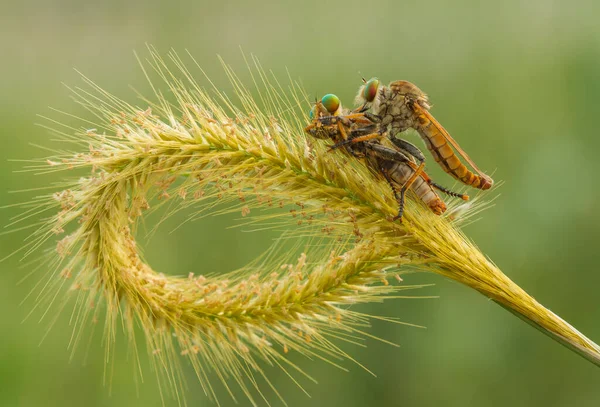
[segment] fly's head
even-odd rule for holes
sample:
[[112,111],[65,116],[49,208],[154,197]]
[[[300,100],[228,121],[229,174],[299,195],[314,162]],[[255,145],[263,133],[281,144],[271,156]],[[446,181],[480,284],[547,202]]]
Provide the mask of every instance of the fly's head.
[[340,115],[342,111],[342,107],[340,99],[336,95],[332,94],[327,94],[322,97],[320,102],[322,107],[326,113],[324,115],[336,116]]
[[376,78],[372,78],[368,81],[363,78],[363,85],[359,89],[357,95],[355,99],[355,105],[361,106],[360,110],[367,109],[375,100],[380,90],[383,90],[381,86],[381,82]]
[[314,137],[321,139],[333,138],[332,137],[337,129],[335,122],[335,117],[341,115],[342,111],[342,106],[339,98],[333,94],[327,94],[318,101],[312,107],[309,113],[309,117],[312,123],[305,128],[305,132]]

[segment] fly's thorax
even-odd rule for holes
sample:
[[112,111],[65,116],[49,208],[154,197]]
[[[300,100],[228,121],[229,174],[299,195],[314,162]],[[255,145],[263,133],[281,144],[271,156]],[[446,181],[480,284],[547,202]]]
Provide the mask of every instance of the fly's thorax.
[[393,105],[393,109],[389,112],[394,116],[395,121],[407,121],[407,127],[414,127],[413,124],[419,124],[417,122],[408,124],[408,122],[416,120],[412,105],[415,103],[428,110],[430,109],[427,95],[411,82],[401,80],[390,83],[389,92],[386,96],[389,103]]
[[427,95],[411,82],[403,80],[399,80],[391,83],[389,87],[393,93],[404,96],[408,97],[414,100],[420,100],[427,101]]
[[403,96],[391,94],[389,98],[381,98],[379,102],[379,112],[373,112],[382,118],[382,125],[386,126],[391,125],[394,131],[394,135],[414,126],[414,122],[415,118],[412,109],[408,106],[407,101]]

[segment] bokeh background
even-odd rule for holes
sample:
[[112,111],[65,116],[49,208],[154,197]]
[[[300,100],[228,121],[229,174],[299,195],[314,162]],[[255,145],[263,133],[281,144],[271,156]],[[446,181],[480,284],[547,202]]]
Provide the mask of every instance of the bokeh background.
[[[44,152],[31,143],[54,147],[47,132],[35,126],[36,114],[52,115],[48,105],[84,116],[85,112],[71,101],[61,82],[76,86],[80,81],[75,67],[115,94],[135,102],[131,88],[147,89],[132,51],[143,53],[147,42],[163,51],[188,49],[217,83],[227,85],[215,54],[219,54],[240,71],[245,69],[239,48],[257,55],[264,65],[284,77],[286,66],[314,97],[331,91],[350,102],[362,76],[379,76],[384,82],[408,78],[430,94],[436,116],[480,165],[505,185],[489,194],[498,197],[478,222],[466,228],[466,232],[515,282],[594,340],[600,340],[599,252],[600,234],[599,190],[600,108],[600,3],[596,1],[506,0],[498,3],[471,0],[406,2],[296,1],[89,1],[40,1],[4,2],[0,19],[0,204],[7,205],[28,199],[35,193],[13,194],[9,191],[45,185],[56,180],[16,172],[23,165],[8,160],[43,156]],[[375,324],[373,333],[402,344],[399,349],[369,340],[367,348],[345,348],[378,375],[376,379],[354,365],[347,374],[320,362],[299,361],[320,383],[304,383],[314,398],[309,399],[281,374],[271,376],[291,406],[600,406],[600,370],[467,288],[433,275],[415,274],[405,278],[410,283],[435,283],[421,293],[440,299],[394,301],[362,309],[428,326],[424,329]],[[66,311],[40,346],[48,324],[39,322],[39,312],[23,322],[34,302],[20,304],[41,274],[17,284],[31,268],[12,257],[0,264],[0,406],[159,406],[161,402],[151,373],[136,393],[132,365],[125,352],[118,352],[111,393],[103,380],[104,365],[100,339],[92,341],[88,355],[78,351],[70,362],[67,345],[71,330]],[[184,274],[201,266],[206,270],[227,271],[243,265],[268,246],[273,235],[249,234],[226,228],[232,221],[225,217],[208,219],[189,225],[173,235],[157,233],[144,247],[154,267]],[[0,235],[0,258],[19,248],[27,234]],[[191,406],[209,405],[194,377],[190,374],[188,400]],[[0,211],[2,225],[20,210],[6,207]],[[225,392],[220,392],[222,405],[234,405]],[[430,170],[447,184],[451,183],[433,165]]]

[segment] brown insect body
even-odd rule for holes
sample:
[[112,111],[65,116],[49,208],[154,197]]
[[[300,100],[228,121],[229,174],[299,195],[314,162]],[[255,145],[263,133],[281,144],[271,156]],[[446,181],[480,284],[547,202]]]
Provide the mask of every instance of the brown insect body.
[[484,190],[490,189],[493,184],[493,180],[484,174],[480,175],[474,173],[467,168],[461,161],[447,141],[450,136],[444,128],[430,115],[428,111],[417,105],[415,109],[418,124],[416,130],[423,138],[427,147],[436,161],[448,174],[467,185]]
[[[485,190],[490,188],[493,184],[493,179],[481,172],[468,156],[434,117],[429,112],[430,107],[427,96],[415,85],[407,81],[396,81],[391,83],[388,88],[382,85],[371,105],[372,113],[381,119],[380,123],[384,128],[391,127],[391,137],[396,137],[396,135],[410,128],[415,129],[420,135],[436,161],[446,172],[458,180],[473,187]],[[459,152],[478,174],[473,173],[464,165],[456,154],[455,149]]]
[[[443,214],[447,208],[444,202],[434,190],[422,177],[416,178],[411,186],[411,189],[420,200],[431,209],[431,211],[437,215]],[[388,173],[391,179],[399,186],[405,185],[408,180],[412,177],[415,171],[408,165],[403,163],[377,159],[377,165]]]
[[[373,139],[368,141],[345,145],[345,152],[351,156],[364,158],[369,168],[375,173],[384,175],[396,193],[413,177],[417,166],[416,161],[411,155],[388,143],[384,144],[380,139]],[[363,120],[352,121],[345,118],[352,117],[346,110],[339,116],[332,116],[328,124],[323,124],[323,119],[330,115],[318,101],[314,109],[317,113],[311,124],[304,130],[312,136],[321,139],[330,139],[336,144],[346,140],[343,135],[354,137],[360,134],[369,134],[379,127],[374,123]],[[440,215],[446,211],[446,205],[428,182],[429,177],[425,173],[416,178],[410,187],[417,197],[432,210],[435,214]],[[386,149],[390,152],[398,151],[404,153],[409,159],[411,164],[382,156]]]

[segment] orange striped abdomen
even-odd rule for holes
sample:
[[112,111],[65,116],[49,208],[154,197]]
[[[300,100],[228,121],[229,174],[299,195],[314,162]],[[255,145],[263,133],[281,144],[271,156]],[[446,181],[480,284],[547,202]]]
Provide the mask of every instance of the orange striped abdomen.
[[[422,200],[435,214],[440,215],[446,211],[446,205],[440,198],[430,185],[426,182],[421,177],[417,177],[410,188],[414,191],[418,198]],[[395,163],[391,167],[387,168],[390,178],[396,183],[401,186],[405,184],[414,173],[414,170],[404,163]]]
[[417,131],[425,141],[427,147],[436,161],[442,168],[446,172],[458,180],[467,185],[484,190],[488,189],[492,186],[493,182],[489,177],[482,176],[475,174],[464,165],[449,144],[442,130],[431,121],[424,115],[419,115],[419,125]]

